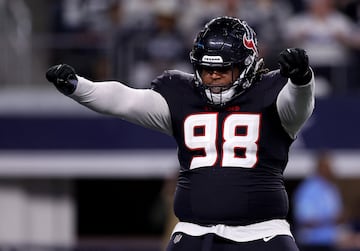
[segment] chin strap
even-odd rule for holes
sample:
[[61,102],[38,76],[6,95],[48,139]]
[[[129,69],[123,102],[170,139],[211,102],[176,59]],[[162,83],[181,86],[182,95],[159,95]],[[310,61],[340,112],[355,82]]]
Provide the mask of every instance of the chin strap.
[[236,93],[236,86],[234,85],[228,89],[225,90],[220,92],[221,93],[212,93],[210,88],[205,88],[205,93],[207,97],[213,104],[218,105],[224,105],[234,97]]

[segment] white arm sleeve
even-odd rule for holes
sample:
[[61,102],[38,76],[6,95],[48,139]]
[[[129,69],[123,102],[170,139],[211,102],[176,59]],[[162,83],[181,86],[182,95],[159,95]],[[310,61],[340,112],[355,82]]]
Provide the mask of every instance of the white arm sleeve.
[[70,97],[81,104],[99,113],[113,115],[125,120],[142,126],[160,131],[170,135],[172,134],[172,130],[170,113],[168,105],[166,101],[159,93],[149,89],[137,89],[131,88],[119,82],[113,81],[93,82],[77,75],[78,79],[78,84],[74,93],[69,96]]
[[304,123],[311,115],[313,111],[315,102],[314,93],[314,87],[315,83],[314,74],[311,80],[308,84],[300,86],[293,84],[289,79],[287,83],[280,92],[277,99],[276,103],[278,112],[282,125],[290,136],[294,139]]

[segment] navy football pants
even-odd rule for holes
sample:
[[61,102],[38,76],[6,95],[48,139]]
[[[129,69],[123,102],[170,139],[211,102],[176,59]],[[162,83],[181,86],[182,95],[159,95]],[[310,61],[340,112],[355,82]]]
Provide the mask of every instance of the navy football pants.
[[277,236],[266,242],[262,239],[248,242],[236,242],[219,237],[213,234],[209,234],[202,236],[195,237],[191,236],[181,233],[175,233],[171,238],[166,251],[299,251],[298,247],[292,237],[284,235]]

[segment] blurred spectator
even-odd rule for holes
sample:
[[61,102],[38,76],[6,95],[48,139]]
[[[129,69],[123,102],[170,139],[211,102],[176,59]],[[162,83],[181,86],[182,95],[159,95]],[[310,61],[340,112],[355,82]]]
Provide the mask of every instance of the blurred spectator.
[[225,1],[211,0],[182,0],[181,11],[181,15],[179,21],[179,25],[183,33],[186,33],[189,38],[186,42],[191,45],[195,36],[197,32],[202,26],[213,18],[217,16],[221,16],[226,14],[226,9]]
[[352,81],[348,77],[348,67],[352,64],[354,60],[351,56],[351,49],[355,48],[359,48],[360,44],[358,37],[359,32],[353,21],[348,17],[336,9],[333,0],[305,0],[305,11],[291,18],[287,24],[285,36],[290,46],[297,47],[301,47],[307,50],[311,58],[313,67],[318,76],[322,76],[327,80],[333,91],[337,92],[346,90],[348,81]]
[[353,34],[354,38],[353,47],[355,48],[352,50],[353,60],[354,61],[350,68],[350,78],[349,76],[351,82],[349,84],[352,89],[351,91],[354,90],[358,91],[360,90],[360,86],[358,82],[358,79],[360,79],[360,73],[358,69],[359,69],[360,65],[360,29],[360,1],[358,0],[341,0],[337,1],[339,7],[341,11],[352,19],[355,23],[357,27],[357,32]]
[[[241,1],[236,1],[239,3],[237,15],[242,19],[246,20],[254,29],[256,31],[259,43],[259,50],[260,56],[266,58],[266,66],[273,69],[278,67],[278,56],[281,50],[285,47],[283,33],[284,25],[293,12],[292,7],[287,1],[279,0],[243,0]],[[228,0],[229,3],[234,0]]]
[[[247,20],[255,29],[260,40],[259,49],[261,56],[268,58],[266,62],[268,68],[277,67],[277,56],[279,51],[286,46],[296,46],[303,47],[309,51],[317,76],[324,76],[323,81],[319,78],[317,87],[328,86],[342,90],[349,86],[357,86],[357,80],[360,76],[357,67],[360,63],[359,55],[360,41],[360,36],[356,39],[357,32],[353,31],[353,24],[350,19],[340,13],[330,4],[331,0],[305,0],[306,9],[304,13],[293,18],[284,30],[284,25],[293,13],[294,2],[279,0],[227,0],[223,1],[209,0],[136,0],[132,1],[116,0],[54,0],[52,19],[54,36],[51,44],[52,52],[50,60],[55,63],[71,61],[77,69],[87,75],[94,80],[114,78],[128,82],[137,83],[137,87],[141,87],[153,77],[154,71],[158,72],[163,70],[163,64],[189,71],[187,60],[188,55],[181,55],[177,52],[189,48],[198,29],[206,22],[215,16],[225,15],[234,16]],[[341,7],[347,14],[350,10],[353,19],[356,15],[353,10],[358,1],[342,0]],[[134,67],[141,73],[129,76],[129,70]],[[322,88],[322,93],[328,94],[330,88]],[[186,38],[181,34],[187,34]]]
[[350,216],[344,224],[342,230],[341,236],[339,242],[339,246],[341,250],[342,251],[360,251],[360,198],[357,198],[351,208]]
[[[0,3],[0,46],[1,50],[0,65],[0,81],[2,86],[7,85],[12,85],[22,83],[28,83],[31,76],[31,46],[32,24],[32,16],[30,10],[23,0],[2,0]],[[17,69],[15,74],[12,69]]]
[[149,87],[150,82],[158,73],[168,69],[175,68],[187,71],[191,70],[188,60],[188,52],[190,48],[186,50],[185,39],[182,32],[178,28],[177,5],[162,5],[161,0],[154,10],[154,14],[149,27],[140,34],[133,40],[132,49],[135,53],[134,56],[136,60],[133,71],[138,73],[131,75],[129,79],[135,85],[132,87],[141,88]]
[[335,176],[332,169],[330,153],[326,152],[319,154],[316,166],[315,173],[302,182],[296,190],[294,194],[293,209],[294,207],[295,233],[301,251],[330,251],[335,250],[339,235],[339,224],[342,220],[343,206],[342,197],[338,188],[335,182]]
[[57,19],[53,18],[54,25],[53,29],[57,32],[94,31],[101,31],[108,26],[109,20],[107,11],[112,7],[117,4],[121,4],[121,0],[104,0],[100,1],[96,0],[61,0],[63,1],[56,0],[54,3],[53,9],[56,14]]
[[52,47],[52,56],[51,60],[56,63],[60,63],[66,61],[71,61],[77,67],[87,74],[93,79],[107,78],[111,70],[109,56],[110,43],[113,32],[119,24],[122,12],[122,1],[118,0],[104,0],[100,1],[94,0],[64,0],[62,1],[54,1],[52,8],[53,12],[52,27],[53,36]]
[[139,28],[149,27],[149,22],[150,24],[153,17],[154,8],[155,10],[160,4],[164,8],[172,8],[172,6],[177,6],[179,0],[133,0],[129,1],[125,0],[122,0],[124,8],[124,18],[126,26],[136,26]]

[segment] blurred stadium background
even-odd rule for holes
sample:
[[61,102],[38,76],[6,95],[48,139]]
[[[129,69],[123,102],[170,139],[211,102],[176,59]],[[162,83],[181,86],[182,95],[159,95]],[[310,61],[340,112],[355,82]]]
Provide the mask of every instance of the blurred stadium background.
[[[147,88],[152,79],[165,69],[174,68],[191,71],[187,56],[195,34],[202,25],[213,17],[221,15],[237,16],[248,21],[258,34],[260,52],[270,69],[277,68],[276,57],[282,48],[300,46],[308,50],[317,78],[317,102],[315,112],[293,147],[286,175],[290,198],[292,193],[302,179],[313,172],[318,150],[328,150],[333,158],[333,165],[347,210],[351,213],[355,203],[360,200],[360,132],[360,88],[360,5],[358,0],[336,0],[331,8],[327,4],[328,0],[283,1],[278,0],[39,0],[0,0],[0,7],[0,181],[0,250],[162,250],[174,220],[171,214],[171,201],[177,169],[176,148],[173,140],[164,135],[135,126],[114,118],[96,114],[76,104],[70,99],[61,95],[44,78],[45,71],[51,64],[66,63],[73,65],[80,75],[93,80],[118,80],[138,88]],[[320,26],[311,22],[316,15],[333,16],[333,21]],[[291,210],[288,221],[292,221]]]

